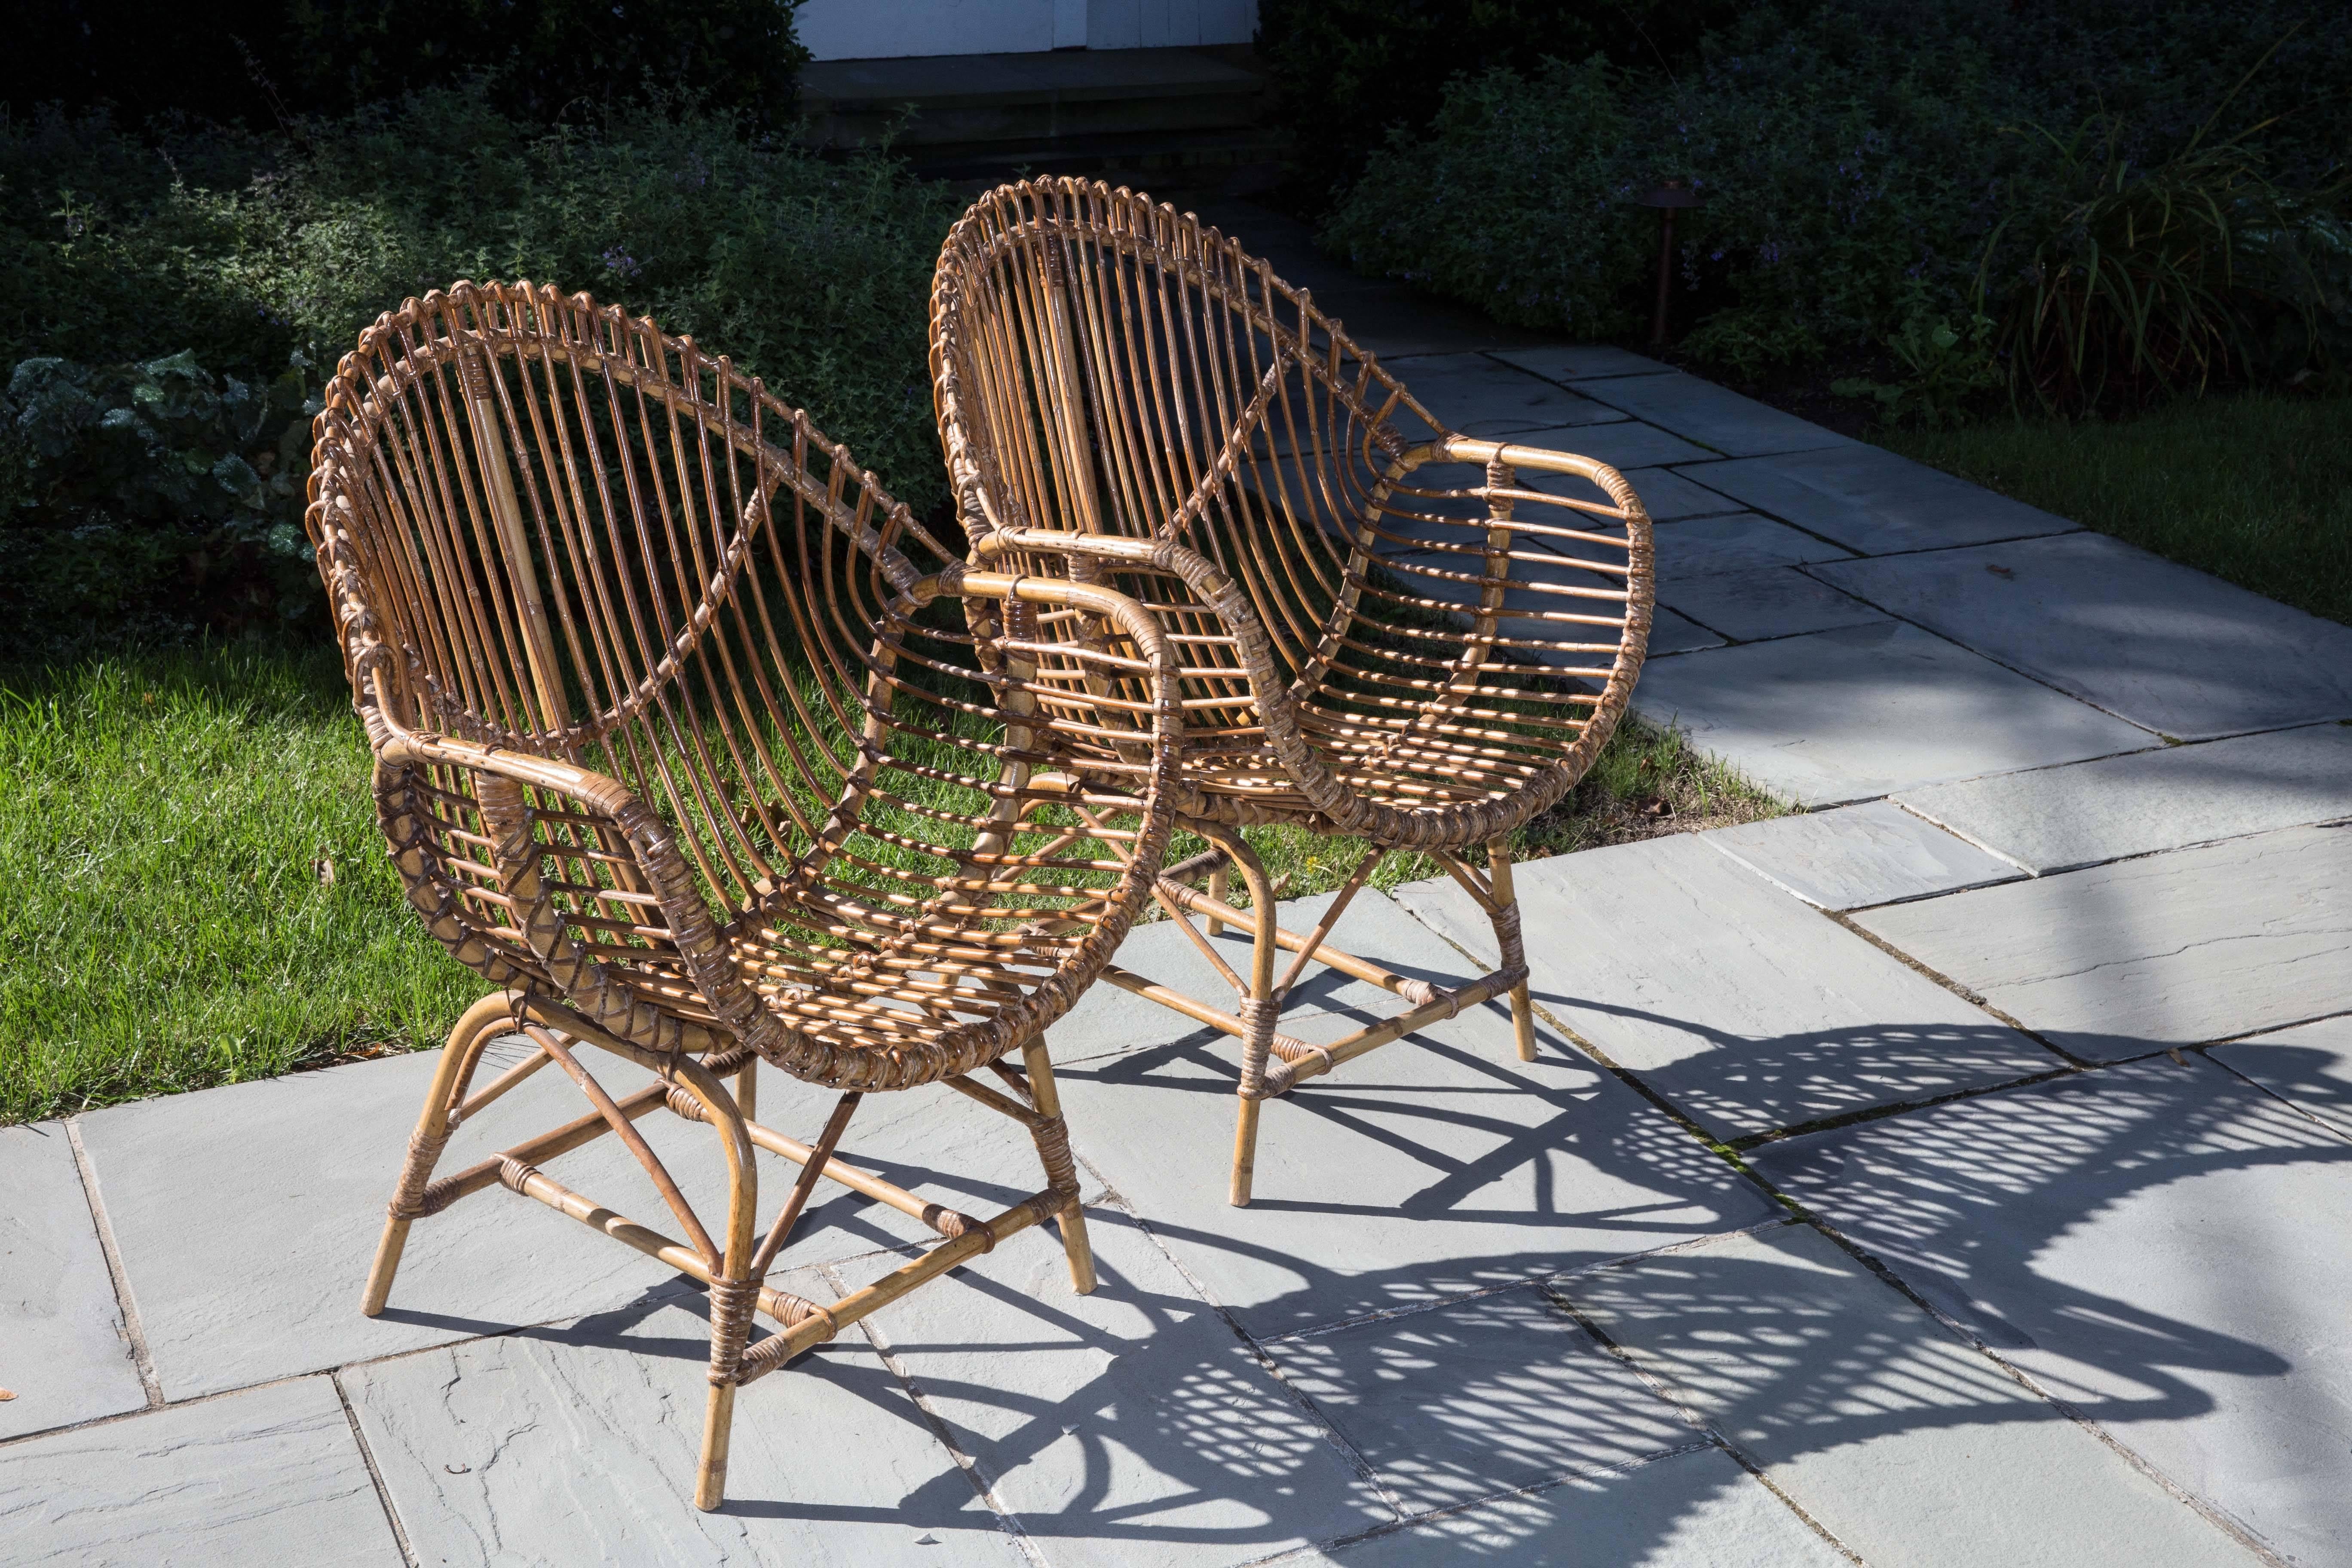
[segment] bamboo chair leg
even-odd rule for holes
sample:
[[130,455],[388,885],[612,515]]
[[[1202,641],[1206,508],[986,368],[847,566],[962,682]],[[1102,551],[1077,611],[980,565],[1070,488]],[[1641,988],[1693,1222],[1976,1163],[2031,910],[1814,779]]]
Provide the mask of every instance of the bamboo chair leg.
[[[1498,967],[1506,969],[1519,966],[1524,961],[1524,950],[1507,839],[1496,838],[1489,844],[1489,885],[1496,910],[1493,920],[1498,945]],[[1517,1058],[1525,1063],[1538,1060],[1529,982],[1522,978],[1509,993]]]
[[1080,1202],[1081,1191],[1045,1042],[1042,1035],[1034,1037],[1022,1047],[1026,1078],[1034,1108],[1051,1121],[1033,1133],[1050,1187],[1068,1199],[1056,1222],[1063,1240],[1073,1288],[1077,1294],[1090,1294],[1097,1286],[1097,1277],[1084,1211]]
[[362,1310],[363,1316],[379,1316],[386,1305],[412,1223],[422,1215],[421,1199],[449,1134],[449,1117],[453,1106],[459,1100],[490,1037],[512,1029],[512,1005],[507,994],[501,991],[481,998],[463,1015],[447,1037],[408,1150],[365,1288]]
[[1252,1197],[1256,1140],[1265,1071],[1280,1007],[1274,995],[1276,956],[1279,951],[1276,898],[1262,863],[1239,835],[1205,827],[1200,829],[1229,855],[1244,878],[1257,921],[1257,931],[1254,939],[1249,994],[1239,1001],[1238,1013],[1245,1025],[1229,1200],[1231,1206],[1246,1206]]
[[[1228,890],[1228,871],[1223,865],[1210,872],[1207,879],[1206,889],[1209,898],[1220,903],[1226,901]],[[1206,920],[1205,926],[1207,935],[1213,938],[1221,934],[1224,928],[1224,922],[1213,917]]]
[[758,1173],[744,1115],[709,1075],[698,1070],[679,1072],[679,1079],[702,1104],[704,1116],[718,1130],[728,1169],[729,1207],[722,1255],[709,1287],[711,1342],[706,1415],[694,1501],[698,1509],[709,1512],[722,1506],[730,1453],[732,1417],[753,1310],[759,1299],[760,1280],[753,1276]]

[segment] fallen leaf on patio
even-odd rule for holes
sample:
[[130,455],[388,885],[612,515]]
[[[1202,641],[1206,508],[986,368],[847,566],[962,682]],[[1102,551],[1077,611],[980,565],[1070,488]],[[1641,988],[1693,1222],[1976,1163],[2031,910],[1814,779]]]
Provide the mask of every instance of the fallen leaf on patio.
[[2013,569],[2000,565],[1989,563],[1986,568],[1988,572],[2005,578],[2013,577],[2014,574]]
[[0,1386],[0,1402],[13,1401],[16,1396],[14,1391]]

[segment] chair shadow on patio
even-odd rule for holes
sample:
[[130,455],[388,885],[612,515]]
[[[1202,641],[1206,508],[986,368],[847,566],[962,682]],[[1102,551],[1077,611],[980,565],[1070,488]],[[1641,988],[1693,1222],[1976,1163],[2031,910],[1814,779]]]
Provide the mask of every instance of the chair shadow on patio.
[[[738,1493],[721,1517],[647,1505],[656,1531],[735,1531],[758,1556],[784,1548],[767,1521],[793,1521],[795,1539],[835,1529],[992,1531],[981,1486],[1058,1561],[1239,1563],[1430,1515],[1411,1542],[1343,1549],[1343,1562],[1405,1550],[1489,1558],[1553,1529],[1608,1528],[1613,1560],[1633,1561],[1757,1489],[1659,1389],[1668,1388],[1766,1466],[1796,1465],[1933,1432],[1967,1433],[1988,1474],[2032,1465],[2051,1486],[2082,1488],[2078,1460],[2157,1494],[2085,1433],[1809,1228],[1789,1224],[1680,1128],[1552,1041],[1533,1067],[1508,1060],[1508,1017],[1495,1017],[1474,1047],[1443,1041],[1385,1058],[1386,1071],[1293,1096],[1285,1148],[1352,1152],[1312,1184],[1276,1171],[1250,1211],[1223,1205],[1220,1170],[1175,1123],[1226,1112],[1230,1077],[1212,1035],[1072,1065],[1066,1072],[1081,1152],[1142,1220],[1097,1207],[1102,1290],[1085,1300],[1032,1294],[1060,1257],[1025,1237],[874,1319],[883,1355],[851,1339],[746,1398]],[[2270,1167],[2311,1164],[2340,1182],[2352,1149],[2204,1061],[2177,1068],[2162,1058],[1859,1127],[1892,1150],[1848,1157],[1834,1135],[1771,1145],[1773,1180],[1832,1204],[1909,1285],[2125,1441],[2214,1413],[2216,1379],[2275,1385],[2292,1365],[2265,1345],[2038,1268],[2046,1251],[2158,1190]],[[616,1311],[491,1342],[490,1359],[544,1361],[547,1405],[517,1411],[506,1497],[467,1500],[434,1479],[449,1524],[475,1537],[483,1518],[542,1512],[529,1452],[615,1398],[605,1384],[688,1399],[704,1345],[699,1293],[663,1289]],[[809,1456],[817,1415],[860,1433],[872,1462]],[[444,1408],[487,1352],[461,1345],[428,1354]],[[887,1251],[833,1264],[836,1291],[896,1266]],[[1810,1061],[1822,1040],[1756,1042],[1756,1060]],[[1142,1105],[1108,1127],[1085,1110],[1120,1099]],[[1986,1479],[1960,1466],[1946,1479],[1982,1501]],[[1936,1118],[1973,1117],[1965,1140],[1937,1138]],[[1202,1303],[1187,1274],[1224,1296],[1223,1310]],[[1639,1509],[1608,1504],[1626,1489],[1648,1489]],[[1167,1176],[1200,1165],[1197,1195]],[[866,1158],[913,1184],[924,1171]],[[1165,1142],[1121,1134],[1162,1126]]]

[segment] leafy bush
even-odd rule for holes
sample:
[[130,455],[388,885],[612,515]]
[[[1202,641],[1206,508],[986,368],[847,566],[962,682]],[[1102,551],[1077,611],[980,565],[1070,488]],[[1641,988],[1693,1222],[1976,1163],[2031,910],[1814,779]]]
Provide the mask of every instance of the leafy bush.
[[1656,65],[1686,58],[1705,29],[1736,15],[1734,0],[1260,0],[1256,49],[1276,86],[1277,115],[1289,137],[1292,172],[1306,199],[1319,210],[1353,181],[1392,127],[1417,132],[1439,110],[1445,82],[1454,73],[1496,68],[1531,68],[1546,57],[1580,58],[1598,54],[1622,64]]
[[598,110],[645,93],[697,95],[711,106],[780,126],[792,120],[796,72],[808,57],[793,32],[797,0],[221,0],[202,6],[69,0],[17,8],[9,51],[0,57],[0,99],[20,114],[53,101],[76,110],[106,105],[137,121],[174,111],[216,121],[275,125],[301,115],[341,116],[366,104],[484,75],[499,109],[541,123],[579,104]]
[[[2030,273],[2032,248],[2112,221],[2144,238],[2151,177],[2188,178],[2190,151],[2252,153],[2244,138],[2198,137],[2224,103],[2233,123],[2261,126],[2261,183],[2204,167],[2195,178],[2228,186],[2227,287],[2262,283],[2271,306],[2244,311],[2241,329],[2289,373],[2352,328],[2330,305],[2352,283],[2332,172],[2352,139],[2342,81],[2352,78],[2352,34],[2305,0],[2182,0],[2160,10],[2087,0],[2001,9],[1965,0],[1827,0],[1750,10],[1701,40],[1694,65],[1673,72],[1598,58],[1454,78],[1426,130],[1398,129],[1330,216],[1323,237],[1360,268],[1418,281],[1519,324],[1605,337],[1631,324],[1644,307],[1656,219],[1633,200],[1660,179],[1682,177],[1706,199],[1677,223],[1680,305],[1693,355],[1746,375],[1870,346],[1928,362],[1937,323],[1968,338],[1989,250],[2000,282],[1981,309],[2007,322],[2011,279]],[[2007,126],[2082,123],[2096,115],[2096,156],[2053,139],[1999,134]],[[2092,184],[2120,169],[2130,196],[2094,214],[2084,209]],[[1949,382],[1914,395],[1954,406]],[[2065,264],[2047,250],[2041,276],[2056,278]]]
[[[150,149],[96,114],[0,123],[0,235],[14,260],[0,275],[0,366],[48,358],[76,366],[30,374],[26,392],[72,385],[124,408],[129,366],[186,351],[219,394],[273,386],[294,357],[330,367],[381,310],[457,279],[531,278],[620,303],[727,352],[816,418],[919,509],[944,500],[928,393],[925,300],[937,247],[961,204],[878,156],[824,161],[727,114],[671,103],[622,108],[589,124],[536,130],[498,112],[480,84],[420,93],[341,120],[305,122],[294,137],[174,132]],[[80,455],[29,453],[32,425],[68,417],[20,405],[6,411],[16,442],[0,471],[13,547],[59,564],[19,591],[64,612],[38,584],[89,574],[94,559],[116,560],[122,582],[160,591],[190,552],[186,526],[150,539],[167,481],[129,479],[117,471],[133,448],[113,434]],[[241,458],[277,449],[300,412],[278,398],[250,437],[224,427],[200,437],[183,426],[153,452]],[[254,573],[169,591],[182,619],[216,625],[251,614]],[[220,503],[206,491],[187,501],[190,527]],[[104,418],[69,426],[97,442]],[[114,613],[151,611],[130,595]],[[31,629],[16,616],[0,638]]]
[[63,614],[71,625],[100,621],[114,625],[170,597],[207,599],[226,615],[299,616],[318,595],[302,529],[305,416],[318,409],[302,357],[268,386],[213,376],[184,353],[147,363],[94,369],[55,358],[27,359],[16,366],[6,388],[16,507],[0,524],[0,616],[24,626]]
[[2004,385],[2007,375],[1993,353],[1993,321],[1979,312],[1961,329],[1941,319],[1915,314],[1885,345],[1906,376],[1899,383],[1885,384],[1856,376],[1832,382],[1833,395],[1864,398],[1876,402],[1881,421],[1890,426],[1910,425],[1933,429],[1963,423],[1971,410]]

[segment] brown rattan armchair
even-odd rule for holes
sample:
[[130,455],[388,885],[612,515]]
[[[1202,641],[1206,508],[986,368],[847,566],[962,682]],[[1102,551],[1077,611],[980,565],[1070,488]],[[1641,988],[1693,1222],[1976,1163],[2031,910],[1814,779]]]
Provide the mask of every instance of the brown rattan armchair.
[[[968,570],[797,412],[690,341],[548,287],[459,284],[383,316],[341,363],[317,423],[310,525],[372,749],[379,818],[412,903],[446,949],[496,986],[452,1031],[407,1152],[362,1308],[383,1310],[412,1224],[496,1184],[584,1222],[709,1286],[711,1343],[698,1506],[721,1502],[735,1389],[1026,1226],[1057,1220],[1076,1289],[1094,1285],[1078,1186],[1041,1032],[1094,981],[1148,893],[1170,831],[1164,788],[1176,728],[1171,657],[1155,619],[1107,588]],[[985,1220],[956,1213],[842,1162],[835,1152],[862,1094],[940,1084],[1004,1115],[1035,1141],[1044,1189]],[[1034,692],[979,665],[974,644],[1021,653],[994,620],[1009,603],[1080,609],[1119,628],[1120,651],[1087,655],[1120,695],[1052,694],[1060,720],[1117,735],[1118,750],[1076,787],[1026,776],[1041,762]],[[945,1239],[893,1275],[828,1305],[762,1282],[822,1177],[922,1220]],[[449,1132],[551,1062],[576,1083],[592,1108],[578,1120],[435,1180]],[[609,1133],[640,1162],[685,1239],[662,1236],[570,1189],[541,1167]],[[712,1127],[727,1177],[724,1224],[709,1227],[633,1123],[657,1110]],[[761,1061],[840,1095],[807,1145],[753,1121]],[[755,1231],[758,1149],[800,1167],[770,1229]],[[532,1050],[490,1083],[471,1084],[487,1041],[519,1028]],[[610,1092],[587,1068],[588,1047],[655,1076],[634,1092]],[[755,1310],[779,1331],[746,1348]]]
[[[1245,979],[1192,934],[1240,997],[1230,1012],[1114,966],[1105,977],[1242,1040],[1232,1202],[1249,1201],[1259,1103],[1432,1021],[1507,993],[1523,1059],[1536,1053],[1507,836],[1562,800],[1583,775],[1624,710],[1643,660],[1654,586],[1650,522],[1632,487],[1611,467],[1579,456],[1454,434],[1265,263],[1189,216],[1126,190],[1061,177],[1002,186],[975,204],[951,231],[935,273],[931,311],[935,410],[973,561],[997,569],[1114,587],[1151,606],[1176,651],[1185,721],[1176,816],[1213,847],[1160,878],[1154,894],[1171,913],[1251,934],[1254,963]],[[1389,852],[1429,853],[1493,919],[1501,967],[1458,988],[1402,976],[1328,943],[1334,921]],[[1315,931],[1280,931],[1266,873],[1237,829],[1278,822],[1367,840],[1370,847]],[[1284,998],[1310,960],[1389,989],[1411,1005],[1401,1016],[1316,1047],[1276,1031]],[[1038,618],[1055,651],[1039,668],[1055,699],[1082,703],[1115,689],[1093,659],[1123,641],[1109,624],[1075,611]],[[1060,768],[1089,780],[1120,753],[1075,731],[1057,743]],[[1251,892],[1245,913],[1224,900],[1226,869],[1237,866]],[[1477,845],[1488,850],[1484,872],[1462,858]]]

